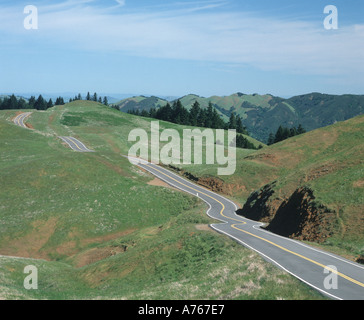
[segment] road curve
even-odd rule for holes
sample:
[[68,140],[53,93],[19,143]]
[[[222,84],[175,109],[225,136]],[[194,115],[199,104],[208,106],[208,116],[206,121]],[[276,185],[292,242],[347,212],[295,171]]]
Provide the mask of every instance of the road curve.
[[87,148],[82,142],[77,139],[73,137],[60,137],[62,136],[58,137],[64,141],[64,142],[68,144],[69,147],[73,150],[77,152],[94,152],[94,151]]
[[[60,137],[62,136],[58,137],[65,142],[71,149],[77,152],[94,152],[94,151],[87,148],[82,142],[77,139],[73,137]],[[20,127],[29,129],[24,122],[26,118],[30,116],[33,112],[25,112],[27,113],[22,113],[16,116],[13,120],[14,123]]]
[[364,300],[364,266],[345,259],[339,256],[309,246],[301,242],[280,236],[267,231],[261,228],[262,224],[245,218],[236,214],[237,208],[236,204],[224,197],[195,184],[157,165],[139,159],[128,157],[130,162],[141,167],[172,186],[198,197],[207,203],[209,207],[207,214],[211,217],[224,223],[210,225],[211,228],[232,238],[243,245],[255,251],[268,261],[276,265],[330,298],[341,300]]
[[27,113],[22,113],[16,116],[13,120],[14,123],[19,126],[23,128],[27,128],[27,129],[29,128],[25,125],[24,120],[32,114],[32,112],[25,112]]

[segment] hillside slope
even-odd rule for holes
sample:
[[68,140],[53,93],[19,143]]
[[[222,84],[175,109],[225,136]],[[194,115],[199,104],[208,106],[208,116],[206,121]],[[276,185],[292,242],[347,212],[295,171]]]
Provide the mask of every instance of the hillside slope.
[[165,104],[169,101],[154,96],[150,97],[140,96],[137,96],[125,99],[124,99],[114,104],[116,106],[117,106],[120,111],[127,112],[131,110],[137,111],[137,110],[141,112],[141,111],[145,110],[148,111],[153,108],[157,109],[162,106],[167,105]]
[[[19,111],[0,111],[0,145],[1,149],[0,174],[1,193],[0,220],[0,299],[9,299],[179,299],[318,299],[322,297],[289,275],[262,260],[258,255],[226,238],[209,230],[205,204],[193,197],[168,187],[129,163],[121,154],[127,154],[131,144],[126,140],[131,129],[138,128],[150,129],[150,120],[122,113],[93,102],[78,101],[41,112],[35,111],[27,121],[32,130],[23,129],[14,125],[11,120]],[[23,289],[24,267],[31,264],[39,268],[39,289],[31,291]],[[58,135],[75,136],[96,153],[78,153],[71,150],[59,140]],[[167,123],[161,123],[161,128],[183,128]]]
[[[360,116],[353,119],[320,129],[311,132],[275,145],[261,153],[252,156],[252,160],[259,160],[263,156],[275,160],[278,166],[283,169],[282,173],[275,182],[252,194],[242,211],[243,215],[252,216],[257,208],[256,200],[264,198],[262,204],[267,210],[266,216],[260,216],[259,220],[269,221],[269,229],[285,235],[322,242],[328,238],[327,242],[334,242],[350,250],[356,255],[360,254],[364,243],[364,221],[362,216],[364,209],[363,177],[364,157],[364,116]],[[283,220],[291,229],[282,226]],[[292,219],[292,224],[287,223],[288,219]]]
[[[238,156],[237,170],[233,176],[223,178],[221,191],[235,199],[240,198],[242,204],[239,213],[249,218],[267,223],[267,229],[282,235],[323,244],[335,251],[350,256],[353,260],[364,254],[363,250],[364,242],[364,221],[363,217],[364,207],[364,172],[364,116],[359,116],[352,119],[309,132],[255,152]],[[211,186],[217,188],[220,177],[214,176],[213,170],[192,166],[185,166],[181,169],[195,176],[203,183],[209,180]]]

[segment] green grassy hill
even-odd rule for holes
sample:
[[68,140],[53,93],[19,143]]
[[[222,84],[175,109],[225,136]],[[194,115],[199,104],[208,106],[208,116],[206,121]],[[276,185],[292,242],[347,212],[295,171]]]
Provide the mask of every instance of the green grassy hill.
[[[32,130],[23,129],[14,125],[11,120],[19,111],[0,111],[0,196],[0,254],[9,257],[0,257],[0,299],[73,299],[81,298],[104,299],[289,299],[319,299],[320,295],[291,276],[269,264],[254,253],[222,235],[213,232],[206,226],[212,221],[206,217],[206,205],[194,197],[165,186],[145,172],[130,164],[121,154],[127,154],[130,147],[127,137],[133,128],[144,128],[149,131],[151,120],[133,116],[89,101],[77,101],[43,111],[35,111],[27,121]],[[28,291],[23,288],[24,267],[30,264],[37,266],[39,270],[39,290]],[[60,135],[75,136],[96,153],[77,153],[66,147],[58,137]],[[161,129],[174,128],[181,131],[183,127],[161,122]],[[240,155],[249,155],[251,151],[241,150]]]
[[346,256],[354,260],[364,253],[364,222],[362,216],[364,209],[363,177],[364,151],[364,115],[300,135],[261,150],[252,152],[243,150],[239,153],[236,174],[222,178],[215,176],[213,167],[206,168],[199,166],[183,166],[182,170],[197,177],[201,184],[212,186],[235,199],[240,199],[241,207],[240,213],[249,218],[266,222],[269,229],[280,234],[322,245],[327,249]]
[[165,105],[169,101],[154,96],[150,97],[140,96],[135,96],[135,97],[124,99],[114,104],[120,111],[127,112],[131,110],[137,111],[136,110],[140,111],[140,112],[144,110],[148,111],[152,108],[156,109],[160,107]]

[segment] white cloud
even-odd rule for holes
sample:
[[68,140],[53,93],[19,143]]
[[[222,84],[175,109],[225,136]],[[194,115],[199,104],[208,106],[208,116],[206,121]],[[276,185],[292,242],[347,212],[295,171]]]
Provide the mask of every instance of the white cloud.
[[[175,6],[172,10],[129,12],[96,8],[90,5],[93,0],[69,0],[60,4],[43,8],[39,6],[39,34],[44,42],[62,44],[72,50],[119,51],[133,55],[160,58],[206,61],[251,65],[264,70],[279,70],[305,74],[337,75],[364,72],[364,26],[358,25],[350,26],[328,31],[323,28],[322,24],[299,21],[287,21],[263,17],[242,12],[221,12],[206,10],[222,4],[222,1],[196,2],[189,9],[185,7],[178,11]],[[115,0],[122,6],[126,3],[122,0]],[[11,34],[15,30],[6,30]]]
[[125,0],[115,0],[118,4],[120,6],[124,6],[125,4]]

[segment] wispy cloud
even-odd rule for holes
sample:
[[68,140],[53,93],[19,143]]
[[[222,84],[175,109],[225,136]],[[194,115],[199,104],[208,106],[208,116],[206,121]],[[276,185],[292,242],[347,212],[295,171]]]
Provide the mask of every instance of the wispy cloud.
[[[108,51],[118,51],[132,55],[159,58],[219,62],[237,64],[247,64],[265,70],[279,70],[305,74],[337,75],[364,72],[364,27],[360,25],[347,26],[334,31],[327,31],[316,23],[304,21],[281,20],[273,18],[260,17],[251,13],[210,10],[224,5],[225,1],[196,1],[184,3],[176,2],[166,10],[128,11],[124,0],[115,0],[122,9],[116,12],[104,7],[95,7],[92,0],[69,0],[58,4],[39,7],[39,37],[48,43],[57,43],[75,50]],[[1,29],[9,34],[15,33],[14,29],[4,27]],[[23,30],[17,35],[20,39],[27,33]],[[12,8],[8,8],[9,14]]]
[[125,4],[125,0],[115,0],[119,6],[124,6]]

